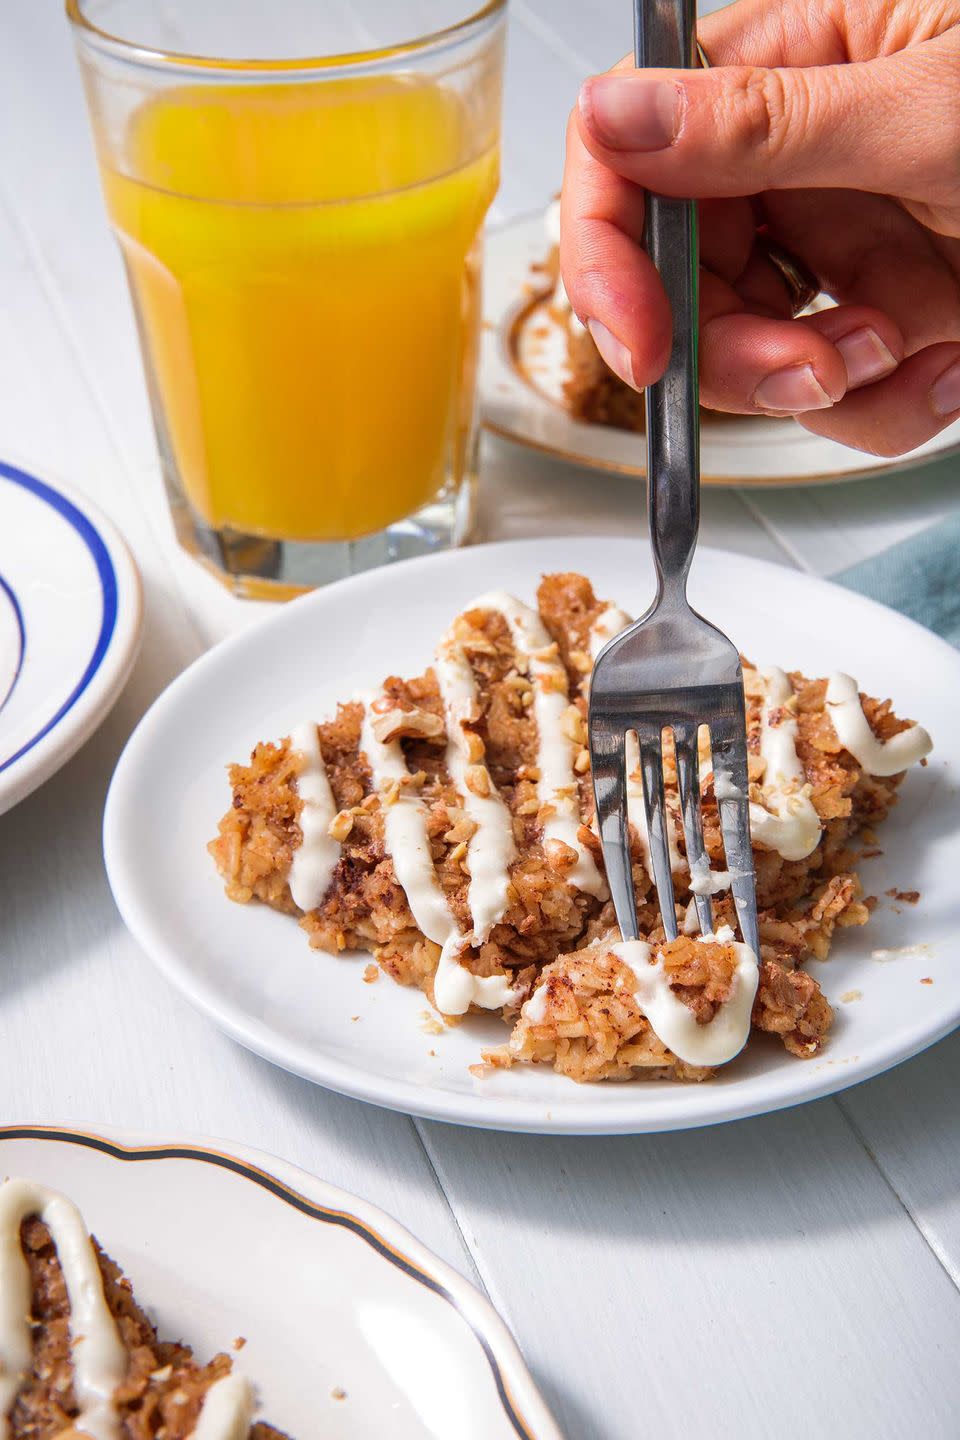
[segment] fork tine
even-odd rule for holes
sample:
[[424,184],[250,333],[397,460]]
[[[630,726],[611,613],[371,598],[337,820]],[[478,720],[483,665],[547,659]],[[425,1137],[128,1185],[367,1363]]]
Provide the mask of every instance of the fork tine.
[[[673,724],[673,729],[680,803],[688,863],[693,883],[695,872],[710,871],[710,860],[704,846],[701,807],[698,746],[698,724],[694,722]],[[693,892],[701,933],[706,935],[713,933],[713,915],[710,895]]]
[[625,736],[621,727],[603,723],[594,724],[592,712],[589,732],[592,772],[598,823],[607,878],[624,940],[636,940],[639,935],[639,930],[630,856],[630,843],[626,804],[626,777]]
[[660,729],[649,725],[637,726],[640,750],[644,800],[651,860],[665,934],[668,941],[677,938],[676,906],[666,826],[669,822],[665,802],[662,759],[662,735]]
[[754,860],[751,843],[748,795],[748,776],[744,721],[741,709],[740,717],[734,714],[711,723],[711,742],[715,789],[720,776],[721,791],[726,790],[718,802],[728,869],[731,875],[731,887],[744,940],[759,958],[760,950],[756,898]]

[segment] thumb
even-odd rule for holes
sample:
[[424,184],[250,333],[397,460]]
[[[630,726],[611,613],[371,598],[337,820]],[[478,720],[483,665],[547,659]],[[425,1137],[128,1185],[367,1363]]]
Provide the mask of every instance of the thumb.
[[619,71],[589,79],[580,90],[579,127],[585,146],[607,167],[657,193],[692,198],[743,196],[765,190],[795,188],[853,188],[924,200],[953,177],[960,146],[960,107],[956,103],[956,80],[960,78],[960,30],[913,48],[871,61],[798,68],[734,66],[698,71]]

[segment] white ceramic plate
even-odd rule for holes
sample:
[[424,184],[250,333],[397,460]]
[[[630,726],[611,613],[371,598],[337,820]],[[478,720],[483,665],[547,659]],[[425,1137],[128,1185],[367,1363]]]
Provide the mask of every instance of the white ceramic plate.
[[[569,461],[621,474],[645,474],[644,438],[631,432],[574,419],[563,404],[562,387],[566,372],[566,333],[549,312],[543,275],[533,269],[549,252],[543,215],[542,211],[487,234],[484,279],[484,325],[479,372],[481,418],[489,429],[519,443]],[[908,456],[886,462],[811,434],[791,420],[702,414],[701,425],[701,471],[704,484],[762,487],[835,482],[917,465],[960,449],[960,421]]]
[[140,632],[141,600],[139,579],[133,560],[115,528],[84,498],[0,461],[0,815],[21,800],[71,758],[104,717],[120,693],[134,661]]
[[374,1434],[404,1440],[561,1440],[505,1325],[475,1289],[382,1211],[280,1160],[247,1148],[210,1141],[186,1141],[25,1127],[0,1128],[0,1178],[16,1174],[59,1188],[79,1206],[90,1229],[132,1280],[137,1297],[165,1337],[182,1338],[206,1358],[245,1338],[234,1364],[258,1389],[261,1414],[299,1440],[335,1436],[342,1440],[368,1440]]
[[[114,775],[105,817],[105,857],[115,898],[130,929],[169,979],[229,1034],[280,1065],[347,1094],[425,1116],[505,1129],[594,1133],[683,1128],[753,1114],[819,1096],[876,1073],[943,1035],[960,1018],[960,965],[955,959],[960,922],[960,791],[960,734],[955,720],[960,654],[910,621],[838,587],[754,559],[703,549],[695,561],[691,592],[699,609],[722,626],[755,661],[796,666],[816,675],[847,667],[871,693],[892,694],[900,712],[928,724],[938,747],[929,765],[910,774],[881,842],[885,853],[863,869],[867,892],[920,889],[923,901],[898,915],[884,898],[868,929],[840,931],[832,960],[817,973],[833,1000],[858,989],[864,998],[838,1007],[837,1025],[823,1057],[804,1062],[761,1040],[716,1080],[696,1087],[641,1084],[582,1087],[543,1068],[521,1067],[477,1079],[468,1071],[484,1045],[501,1043],[507,1031],[495,1017],[474,1017],[439,1036],[423,1032],[424,997],[387,980],[362,984],[364,960],[312,952],[295,921],[259,906],[228,903],[205,847],[230,799],[223,765],[246,757],[258,739],[283,737],[298,721],[332,712],[334,701],[392,673],[417,674],[431,661],[433,644],[451,619],[477,594],[500,585],[530,598],[543,571],[579,569],[594,578],[600,592],[639,612],[654,591],[647,546],[629,539],[528,541],[476,547],[373,571],[300,599],[199,660],[160,697],[131,739]],[[911,943],[928,948],[882,964],[870,952]]]

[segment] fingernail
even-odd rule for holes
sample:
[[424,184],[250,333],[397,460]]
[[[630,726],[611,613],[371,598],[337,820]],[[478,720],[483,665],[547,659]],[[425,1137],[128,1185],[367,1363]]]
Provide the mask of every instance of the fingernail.
[[931,387],[929,394],[930,401],[935,414],[941,417],[947,417],[960,409],[960,361],[956,361],[941,374]]
[[893,354],[874,330],[868,327],[864,327],[840,338],[835,343],[843,358],[846,368],[849,388],[860,387],[887,375],[897,368],[898,362]]
[[759,409],[796,413],[829,407],[834,403],[820,384],[810,363],[784,368],[765,377],[758,386],[753,397],[753,402]]
[[630,351],[603,323],[589,318],[586,323],[597,349],[607,366],[627,385],[636,388],[633,376],[633,365]]
[[635,75],[619,76],[610,75],[592,78],[581,88],[579,106],[586,122],[602,142],[612,148],[645,151],[655,151],[671,146],[679,130],[684,94],[674,82],[641,78]]

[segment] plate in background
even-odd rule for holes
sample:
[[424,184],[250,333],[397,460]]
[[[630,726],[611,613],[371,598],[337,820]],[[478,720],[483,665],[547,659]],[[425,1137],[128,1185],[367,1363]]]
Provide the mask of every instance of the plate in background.
[[301,1440],[321,1434],[359,1440],[375,1435],[410,1440],[561,1440],[503,1321],[476,1290],[384,1212],[278,1159],[236,1144],[29,1127],[0,1127],[0,1179],[16,1174],[63,1191],[78,1205],[90,1229],[131,1280],[136,1296],[164,1337],[184,1338],[204,1361],[242,1337],[247,1341],[233,1357],[236,1368],[255,1384],[263,1416]]
[[113,524],[79,494],[0,461],[0,814],[11,808],[68,761],[100,723],[117,698],[133,666],[140,634],[142,605],[139,576],[129,551]]
[[[484,276],[484,315],[478,383],[481,420],[487,428],[505,438],[569,462],[619,474],[645,475],[644,435],[575,419],[564,406],[562,388],[566,372],[566,332],[549,307],[550,281],[534,268],[543,262],[550,248],[543,211],[487,233]],[[810,433],[791,419],[701,414],[701,472],[705,485],[761,487],[830,483],[909,468],[960,451],[960,420],[905,457],[882,460]]]

